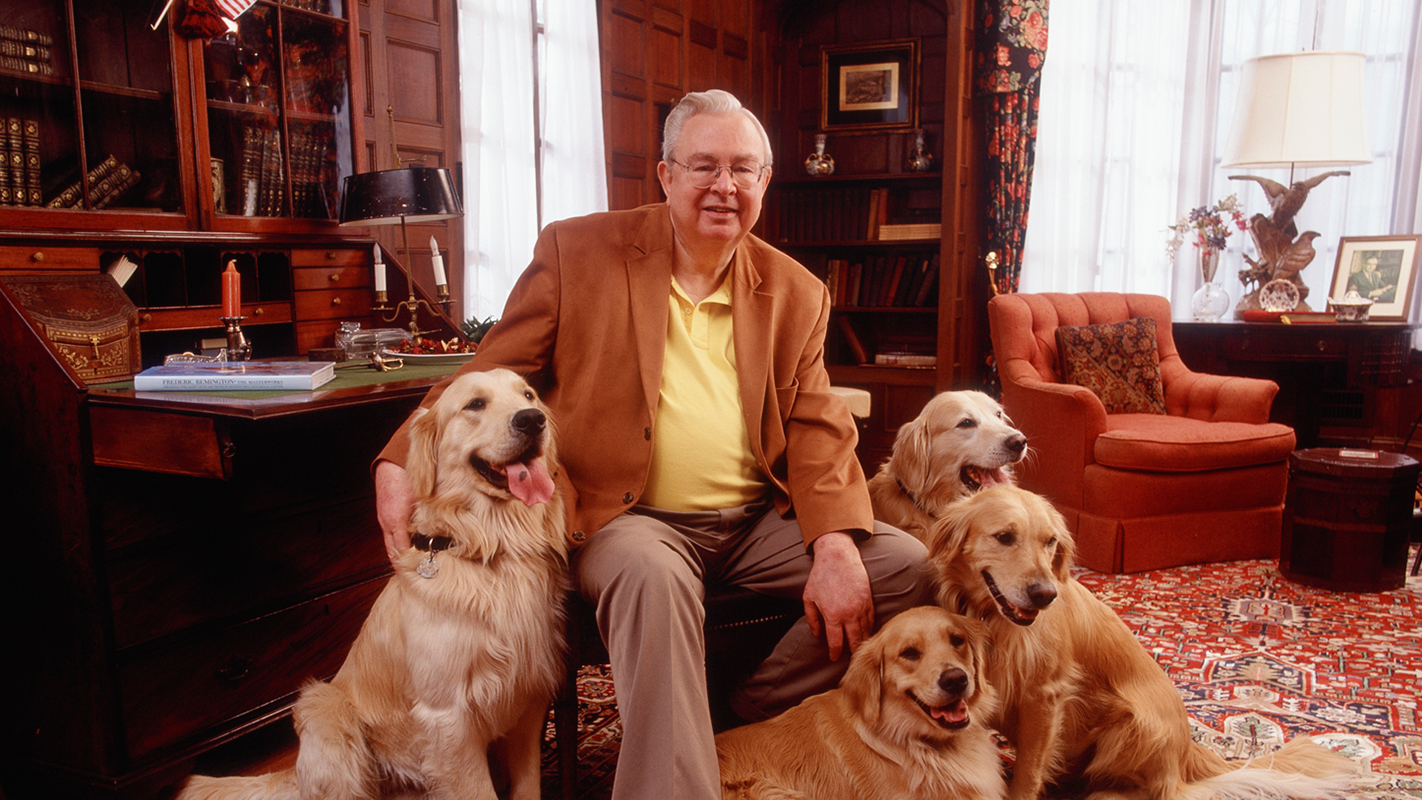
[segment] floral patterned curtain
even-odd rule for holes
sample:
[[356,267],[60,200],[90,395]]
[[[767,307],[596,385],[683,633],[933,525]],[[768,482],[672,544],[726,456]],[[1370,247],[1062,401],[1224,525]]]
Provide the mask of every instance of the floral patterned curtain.
[[992,273],[994,293],[1012,293],[1018,286],[1027,224],[1039,105],[1040,72],[1048,45],[1048,0],[980,0],[980,24],[976,52],[975,89],[978,95],[987,95],[988,250],[998,252],[998,266]]

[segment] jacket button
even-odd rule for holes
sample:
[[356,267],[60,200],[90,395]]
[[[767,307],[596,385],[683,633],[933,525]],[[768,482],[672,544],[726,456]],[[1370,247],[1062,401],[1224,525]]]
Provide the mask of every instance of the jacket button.
[[631,504],[635,499],[635,495],[630,492],[623,494],[622,501],[626,504]]
[[644,428],[644,439],[650,441],[652,436],[652,432],[650,427],[646,427],[648,428]]
[[572,540],[579,543],[585,542],[587,537],[586,533],[581,530],[576,530],[571,533]]

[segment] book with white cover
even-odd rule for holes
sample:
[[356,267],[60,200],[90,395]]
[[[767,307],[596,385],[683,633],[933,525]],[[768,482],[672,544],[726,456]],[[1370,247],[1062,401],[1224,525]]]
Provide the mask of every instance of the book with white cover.
[[334,379],[334,362],[330,361],[254,361],[250,362],[213,362],[175,363],[150,368],[134,375],[134,389],[138,391],[166,391],[313,390]]

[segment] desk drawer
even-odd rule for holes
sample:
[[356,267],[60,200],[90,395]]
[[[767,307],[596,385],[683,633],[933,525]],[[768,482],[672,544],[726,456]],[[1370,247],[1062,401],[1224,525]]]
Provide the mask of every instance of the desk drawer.
[[373,258],[373,250],[369,246],[360,248],[340,248],[322,249],[300,248],[291,250],[291,261],[293,268],[334,266],[338,267],[357,266],[368,267]]
[[367,289],[332,289],[320,291],[304,291],[295,293],[295,308],[297,321],[328,319],[348,319],[369,317],[372,304],[371,292]]
[[1221,353],[1229,358],[1243,360],[1265,360],[1299,358],[1315,359],[1321,357],[1346,357],[1349,350],[1348,341],[1342,337],[1322,331],[1317,335],[1273,336],[1257,336],[1244,333],[1226,335],[1221,340]]
[[373,498],[364,498],[277,519],[248,516],[239,522],[221,516],[221,505],[210,506],[205,516],[195,513],[180,520],[159,540],[117,551],[108,566],[115,640],[119,647],[135,645],[202,624],[282,604],[293,598],[349,583],[353,576],[379,575],[388,569],[375,516]]
[[92,427],[94,461],[96,465],[209,478],[226,479],[231,473],[232,443],[225,424],[213,418],[138,409],[90,405],[90,416]]
[[7,269],[33,271],[45,271],[56,270],[92,272],[100,268],[100,252],[97,248],[73,247],[66,245],[47,246],[41,245],[33,246],[12,246],[0,247],[0,267]]
[[294,270],[293,277],[294,288],[299,291],[363,288],[371,285],[369,270],[363,266],[332,266],[324,268],[307,268]]
[[135,759],[270,705],[292,701],[307,678],[328,678],[337,671],[386,580],[382,577],[194,639],[180,645],[122,659],[118,678],[129,756]]

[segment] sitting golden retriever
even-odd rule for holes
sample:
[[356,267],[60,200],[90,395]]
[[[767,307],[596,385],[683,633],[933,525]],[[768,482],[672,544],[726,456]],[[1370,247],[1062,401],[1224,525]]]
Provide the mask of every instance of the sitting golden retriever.
[[939,602],[947,609],[987,621],[991,638],[988,675],[1002,696],[1001,714],[991,722],[1017,749],[1010,796],[1016,800],[1035,800],[1048,783],[1082,788],[1093,797],[1175,799],[1330,797],[1348,785],[1352,762],[1301,737],[1270,756],[1235,765],[1192,741],[1184,704],[1164,672],[1145,651],[1119,617],[1073,578],[1069,570],[1075,546],[1060,514],[1042,497],[1010,484],[985,489],[947,510],[933,529],[929,542],[930,558],[940,579]]
[[1011,465],[1021,460],[1027,451],[1027,438],[1010,423],[1000,404],[982,391],[948,391],[934,396],[915,419],[899,428],[890,456],[868,483],[875,517],[925,541],[933,521],[951,503],[987,486],[1013,482]]
[[499,370],[460,376],[412,425],[408,472],[416,503],[410,526],[416,545],[402,555],[396,572],[375,603],[339,672],[329,684],[313,681],[304,688],[293,712],[300,743],[295,769],[256,777],[192,777],[179,797],[185,800],[308,798],[354,800],[409,789],[440,798],[496,798],[487,753],[497,740],[515,799],[536,800],[540,793],[540,747],[546,710],[563,670],[563,599],[568,585],[562,501],[552,482],[557,469],[551,422],[532,389],[515,373]]
[[773,719],[723,732],[716,737],[724,799],[751,800],[915,800],[919,798],[996,799],[1006,795],[997,748],[984,721],[996,711],[996,697],[983,678],[986,632],[983,624],[929,605],[901,612],[855,651],[840,687],[809,698]]

